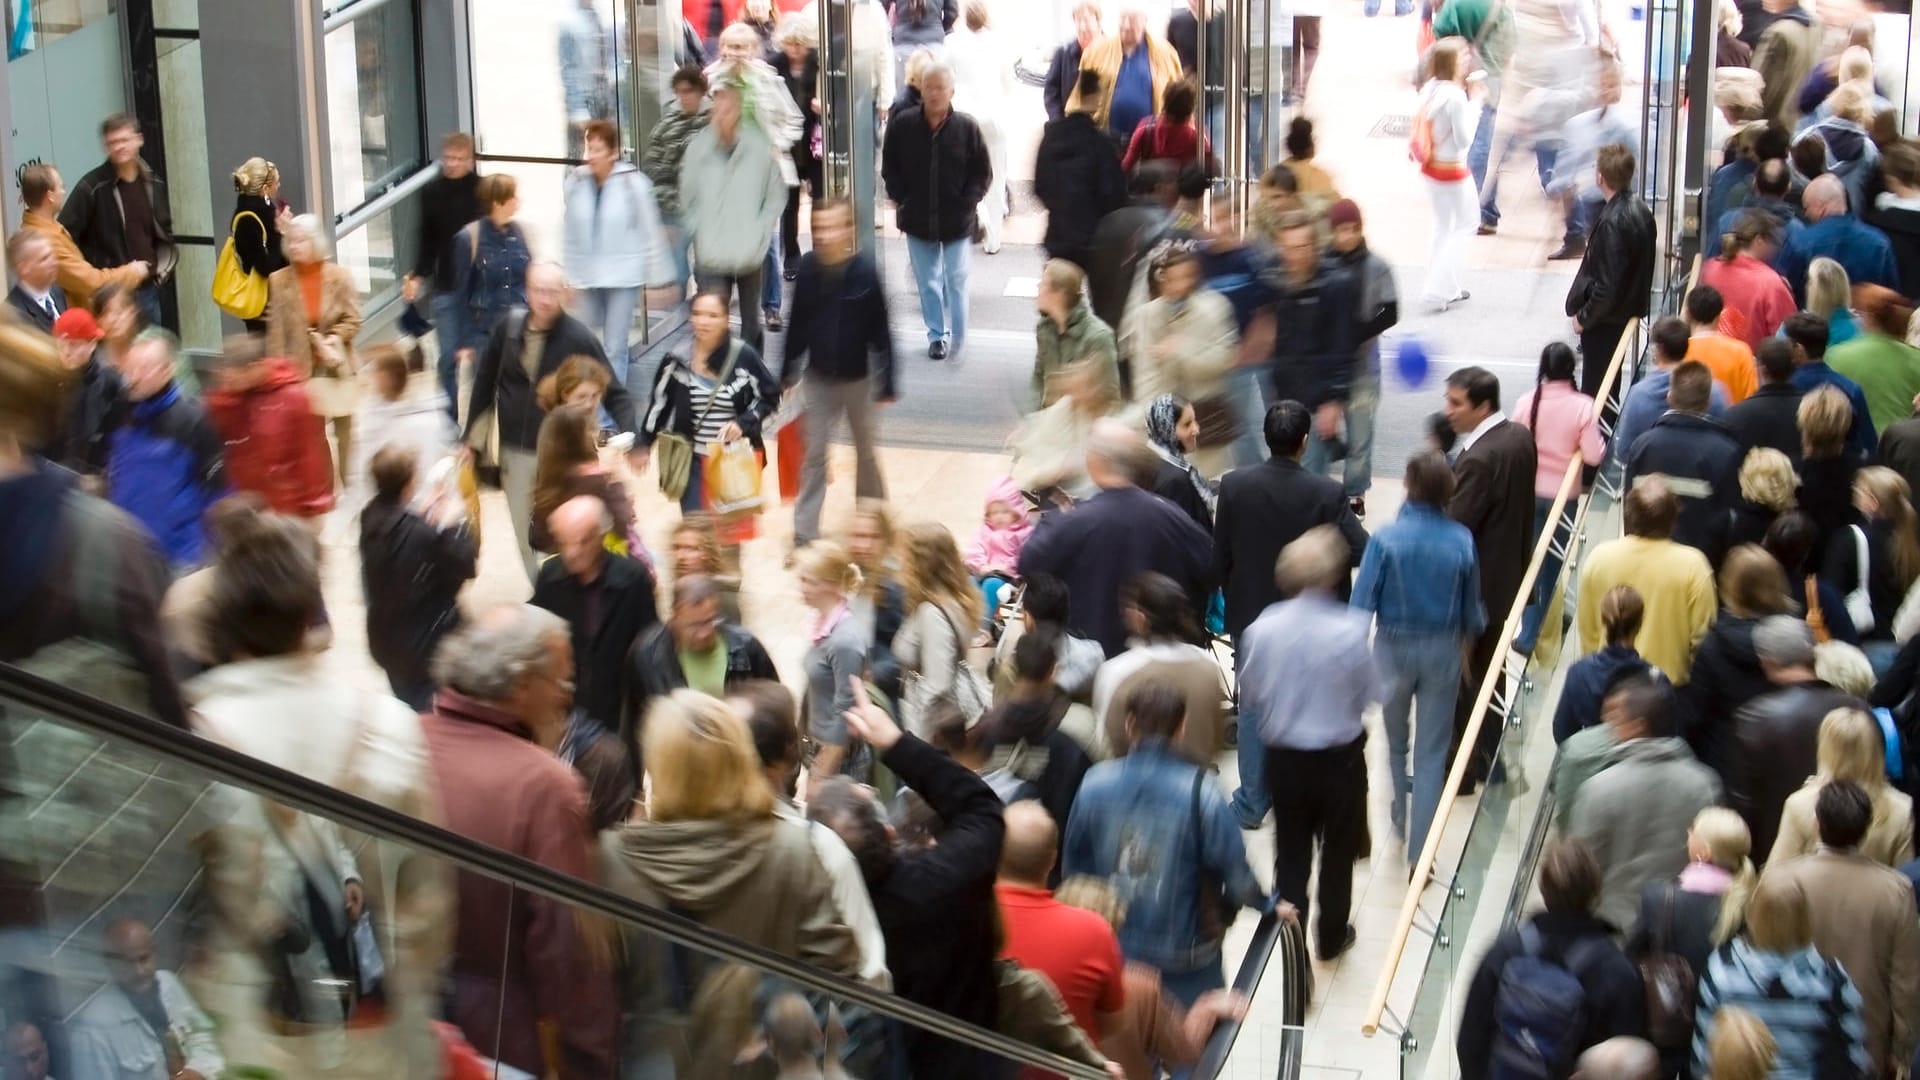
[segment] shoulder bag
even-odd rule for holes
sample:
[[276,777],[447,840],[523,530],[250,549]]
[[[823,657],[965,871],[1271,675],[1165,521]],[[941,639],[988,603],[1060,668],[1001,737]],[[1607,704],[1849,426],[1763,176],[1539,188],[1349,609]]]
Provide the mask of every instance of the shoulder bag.
[[1672,951],[1677,885],[1671,883],[1666,887],[1651,951],[1635,961],[1645,989],[1648,1039],[1662,1052],[1678,1052],[1690,1046],[1693,1035],[1697,986],[1696,975],[1686,958]]
[[720,399],[735,366],[741,347],[741,341],[736,337],[730,344],[727,356],[717,380],[716,390],[692,424],[692,437],[669,431],[661,431],[655,436],[654,449],[659,489],[668,498],[677,501],[683,496],[690,481],[695,452],[693,441],[710,413]]
[[[244,268],[237,252],[232,227],[218,258],[211,290],[211,297],[222,310],[239,319],[250,320],[260,318],[268,301],[269,287],[267,278],[257,271]],[[265,236],[264,225],[258,215],[249,210],[235,214],[234,224],[242,218],[252,218]]]
[[1853,536],[1856,558],[1856,586],[1844,598],[1845,609],[1853,622],[1857,633],[1863,636],[1875,629],[1876,622],[1869,593],[1870,559],[1868,541],[1864,531],[1859,525],[1848,526]]

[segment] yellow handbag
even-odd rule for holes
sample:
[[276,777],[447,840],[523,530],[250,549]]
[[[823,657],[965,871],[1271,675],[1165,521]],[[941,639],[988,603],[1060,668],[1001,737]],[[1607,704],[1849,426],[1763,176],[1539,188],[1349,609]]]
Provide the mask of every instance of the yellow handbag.
[[[217,261],[210,296],[220,308],[235,317],[245,320],[258,318],[265,309],[268,298],[268,281],[264,275],[246,270],[240,263],[231,230]],[[243,212],[235,217],[252,217],[265,233],[264,225],[255,213]]]

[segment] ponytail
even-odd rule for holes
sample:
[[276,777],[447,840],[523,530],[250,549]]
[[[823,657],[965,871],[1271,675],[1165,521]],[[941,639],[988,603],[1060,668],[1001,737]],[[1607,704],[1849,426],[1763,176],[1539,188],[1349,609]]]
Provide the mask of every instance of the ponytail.
[[1720,262],[1730,263],[1744,250],[1735,231],[1721,234],[1721,250],[1717,257]]
[[1722,896],[1719,915],[1713,930],[1712,943],[1716,948],[1730,940],[1741,928],[1745,921],[1745,911],[1756,886],[1758,876],[1750,858],[1742,857],[1740,865],[1733,875],[1730,885]]

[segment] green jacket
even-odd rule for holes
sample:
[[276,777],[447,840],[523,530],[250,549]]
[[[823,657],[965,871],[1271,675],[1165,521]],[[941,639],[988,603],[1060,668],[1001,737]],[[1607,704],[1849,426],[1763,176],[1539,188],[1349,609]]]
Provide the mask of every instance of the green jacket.
[[[1515,30],[1510,0],[1449,0],[1433,18],[1433,32],[1436,39],[1453,36],[1463,38],[1470,42],[1478,41],[1476,53],[1490,80],[1500,80],[1512,53]],[[1496,23],[1481,36],[1482,28],[1490,9],[1496,8]]]
[[706,109],[688,115],[673,102],[650,133],[640,163],[641,170],[652,183],[657,207],[664,214],[677,216],[680,212],[679,187],[680,167],[688,144],[697,133],[706,127],[709,118]]
[[1064,331],[1060,330],[1052,318],[1042,315],[1036,326],[1036,356],[1031,385],[1037,408],[1044,408],[1059,397],[1058,391],[1051,385],[1053,378],[1069,367],[1084,361],[1098,363],[1115,402],[1121,400],[1115,336],[1112,329],[1094,313],[1083,295],[1068,317]]
[[1563,834],[1569,827],[1575,799],[1581,787],[1608,766],[1617,741],[1611,730],[1604,723],[1577,732],[1560,744],[1552,769],[1553,796],[1556,804],[1556,817]]
[[1875,431],[1884,431],[1890,426],[1913,415],[1913,399],[1920,390],[1920,350],[1884,334],[1868,331],[1829,350],[1825,359],[1834,370],[1858,383],[1865,397]]

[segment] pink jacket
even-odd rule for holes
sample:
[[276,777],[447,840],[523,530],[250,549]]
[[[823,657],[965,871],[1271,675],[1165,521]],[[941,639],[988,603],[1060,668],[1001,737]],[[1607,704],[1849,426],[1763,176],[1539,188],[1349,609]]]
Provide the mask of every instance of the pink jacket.
[[[969,570],[978,577],[994,570],[1012,573],[1017,566],[1021,550],[1033,530],[1026,502],[1017,485],[1010,477],[1003,477],[990,488],[983,511],[983,520],[965,551],[965,561]],[[1010,528],[998,529],[984,519],[985,509],[995,502],[1005,503],[1015,513],[1016,523]]]
[[1577,390],[1569,381],[1552,381],[1521,397],[1510,417],[1523,426],[1532,426],[1535,395],[1539,396],[1538,428],[1534,432],[1537,454],[1535,496],[1547,499],[1555,498],[1573,455],[1579,453],[1587,465],[1597,465],[1605,454],[1605,445],[1598,426],[1593,398]]

